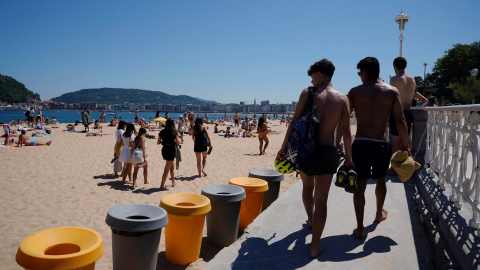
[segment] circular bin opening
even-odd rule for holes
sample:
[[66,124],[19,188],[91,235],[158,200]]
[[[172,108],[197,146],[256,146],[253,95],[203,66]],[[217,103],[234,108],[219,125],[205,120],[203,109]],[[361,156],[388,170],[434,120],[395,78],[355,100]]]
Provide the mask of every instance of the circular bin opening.
[[150,219],[149,217],[138,215],[133,215],[135,216],[131,216],[125,217],[128,219],[141,220],[145,220]]
[[76,253],[80,251],[81,249],[78,245],[70,243],[60,243],[62,244],[57,244],[49,247],[45,249],[44,254],[45,255],[64,255]]
[[225,195],[229,195],[232,193],[226,192],[219,192],[215,194]]
[[197,206],[195,204],[187,202],[180,202],[182,203],[177,203],[176,206]]

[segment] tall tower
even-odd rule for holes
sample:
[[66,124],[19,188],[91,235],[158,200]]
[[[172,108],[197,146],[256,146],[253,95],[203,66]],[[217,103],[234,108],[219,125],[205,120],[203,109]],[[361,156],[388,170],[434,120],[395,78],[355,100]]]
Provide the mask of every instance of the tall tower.
[[403,12],[403,9],[402,9],[400,14],[398,14],[395,18],[395,22],[399,24],[399,29],[401,33],[400,37],[399,35],[400,45],[400,58],[402,55],[402,48],[403,38],[404,40],[403,32],[405,25],[406,22],[408,22],[409,18],[407,14]]
[[256,97],[254,100],[254,105],[256,105]]

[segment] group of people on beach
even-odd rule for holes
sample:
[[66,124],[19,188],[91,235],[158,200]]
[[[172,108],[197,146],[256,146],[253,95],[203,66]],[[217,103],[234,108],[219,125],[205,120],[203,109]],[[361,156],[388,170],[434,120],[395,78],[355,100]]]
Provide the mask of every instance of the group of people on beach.
[[[421,100],[420,105],[425,106],[427,99],[416,92],[415,80],[404,72],[408,62],[402,57],[396,57],[393,64],[396,76],[392,77],[389,85],[379,80],[380,66],[376,57],[366,57],[357,64],[358,74],[363,84],[353,88],[345,95],[334,89],[331,80],[336,68],[330,60],[323,59],[313,64],[307,72],[315,89],[313,102],[308,103],[309,90],[305,89],[301,92],[297,107],[281,148],[277,154],[277,159],[283,159],[287,140],[293,125],[307,110],[313,110],[307,104],[315,107],[314,115],[319,121],[318,135],[312,162],[306,167],[299,166],[303,187],[302,197],[308,220],[308,224],[312,229],[312,239],[309,256],[317,257],[324,248],[318,245],[325,226],[327,214],[327,200],[332,179],[339,165],[339,151],[344,152],[345,166],[349,168],[355,168],[357,173],[356,190],[353,196],[353,205],[355,212],[357,225],[352,234],[361,239],[365,237],[364,217],[365,193],[368,178],[376,179],[376,214],[374,218],[375,222],[383,222],[389,213],[383,208],[387,191],[385,178],[389,167],[392,151],[400,150],[410,152],[411,142],[408,136],[413,119],[410,109],[413,100]],[[357,119],[357,130],[353,144],[350,128],[350,112],[354,112]],[[386,133],[389,124],[392,147],[388,141]],[[344,142],[344,149],[341,149],[341,138]]]
[[[157,140],[157,145],[162,145],[162,157],[166,161],[161,181],[160,190],[166,190],[166,181],[169,174],[174,188],[175,184],[175,165],[174,161],[177,160],[177,169],[181,156],[180,150],[181,145],[184,141],[184,133],[187,129],[194,142],[194,149],[198,172],[198,177],[207,176],[205,170],[207,159],[207,155],[210,154],[213,148],[208,132],[203,123],[203,118],[197,117],[194,123],[190,122],[187,124],[181,115],[177,128],[173,119],[167,118],[165,122],[164,128],[160,130]],[[115,135],[116,141],[112,163],[114,163],[114,172],[116,177],[121,176],[123,185],[127,183],[127,177],[129,183],[132,183],[132,189],[137,188],[137,176],[139,168],[143,168],[144,184],[149,184],[148,179],[148,173],[147,148],[146,141],[148,128],[144,127],[140,127],[137,133],[134,123],[128,123],[123,120],[119,122]],[[143,154],[141,162],[134,162],[132,155],[137,148],[142,150],[137,152]]]

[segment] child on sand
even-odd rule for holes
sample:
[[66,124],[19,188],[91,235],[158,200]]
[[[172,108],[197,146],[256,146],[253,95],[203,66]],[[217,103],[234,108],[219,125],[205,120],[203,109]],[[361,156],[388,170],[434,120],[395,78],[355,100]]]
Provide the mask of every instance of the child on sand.
[[133,180],[133,185],[132,189],[136,189],[136,181],[139,168],[141,167],[143,168],[144,184],[149,184],[148,179],[148,165],[146,157],[147,157],[146,152],[146,138],[147,130],[144,128],[140,128],[138,134],[135,139],[133,143],[134,149],[142,149],[144,162],[142,163],[137,163],[134,165]]

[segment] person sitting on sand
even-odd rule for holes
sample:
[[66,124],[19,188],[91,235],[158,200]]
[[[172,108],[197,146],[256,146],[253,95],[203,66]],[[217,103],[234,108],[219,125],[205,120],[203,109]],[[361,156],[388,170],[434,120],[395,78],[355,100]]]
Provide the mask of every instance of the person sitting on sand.
[[114,117],[113,119],[112,117],[111,119],[108,126],[116,126],[115,121]]
[[75,131],[75,126],[78,124],[76,123],[74,124],[69,124],[66,126],[66,130],[69,131]]
[[252,137],[252,127],[250,127],[243,132],[243,136],[244,138],[248,138]]
[[100,130],[100,134],[103,130],[103,128],[104,127],[100,126],[100,124],[99,120],[95,120],[94,126],[93,129],[97,129]]
[[218,123],[216,123],[214,127],[214,133],[224,133],[227,131],[223,130],[219,130],[218,127]]
[[42,143],[34,141],[28,141],[28,139],[26,135],[26,131],[24,130],[22,130],[17,143],[17,146],[23,146],[21,145],[30,146],[37,146],[50,145],[52,141],[48,141],[47,143]]
[[52,117],[51,122],[52,125],[56,125],[57,123],[57,121],[55,117]]

